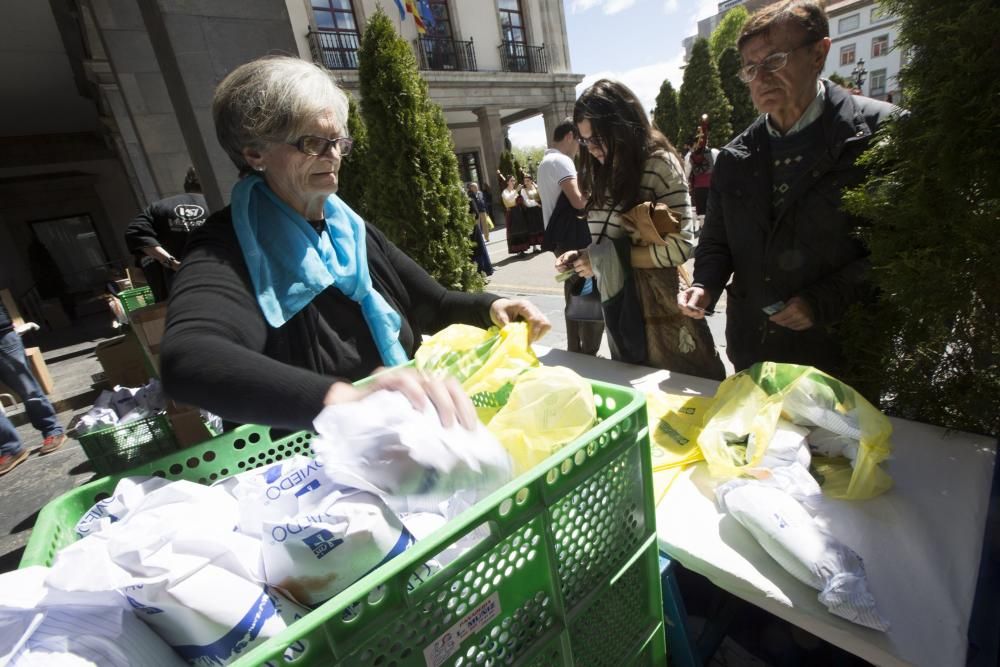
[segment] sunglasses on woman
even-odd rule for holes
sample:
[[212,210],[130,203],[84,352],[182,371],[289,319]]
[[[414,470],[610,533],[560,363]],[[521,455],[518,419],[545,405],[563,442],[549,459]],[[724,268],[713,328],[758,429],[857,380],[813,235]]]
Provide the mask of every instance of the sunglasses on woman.
[[328,152],[331,145],[336,148],[340,156],[346,156],[350,154],[353,146],[353,139],[349,137],[339,137],[332,139],[309,135],[300,136],[295,142],[289,142],[289,145],[295,146],[300,152],[312,156],[319,156],[324,155]]

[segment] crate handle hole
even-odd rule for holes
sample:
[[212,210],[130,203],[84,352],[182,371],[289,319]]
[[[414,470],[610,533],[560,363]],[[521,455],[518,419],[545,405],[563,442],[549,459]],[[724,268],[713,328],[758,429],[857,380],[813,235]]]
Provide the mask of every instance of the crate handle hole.
[[210,450],[203,453],[202,457],[205,462],[209,462],[213,461],[216,457],[215,452]]
[[528,500],[530,496],[530,490],[526,487],[518,491],[515,497],[515,501],[518,506],[523,506]]
[[499,504],[498,512],[501,517],[506,517],[512,511],[513,504],[510,498],[506,498]]

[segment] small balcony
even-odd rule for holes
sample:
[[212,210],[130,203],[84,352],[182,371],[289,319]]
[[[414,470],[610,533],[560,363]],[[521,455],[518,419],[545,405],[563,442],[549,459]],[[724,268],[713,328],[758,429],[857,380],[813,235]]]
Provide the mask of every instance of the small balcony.
[[359,33],[352,31],[309,31],[308,37],[314,60],[329,69],[357,69],[359,65],[359,48],[360,42]]
[[477,71],[476,57],[472,39],[464,41],[441,38],[420,37],[414,43],[418,56],[420,70],[453,71]]
[[547,60],[544,46],[531,46],[522,42],[510,41],[503,41],[498,48],[500,55],[502,70],[508,72],[537,73],[548,73]]

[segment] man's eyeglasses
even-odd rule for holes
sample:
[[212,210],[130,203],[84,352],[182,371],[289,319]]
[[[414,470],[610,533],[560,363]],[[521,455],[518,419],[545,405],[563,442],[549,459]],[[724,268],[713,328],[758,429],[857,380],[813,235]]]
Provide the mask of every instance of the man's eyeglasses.
[[346,156],[350,154],[353,146],[353,140],[349,137],[340,137],[333,139],[327,139],[322,137],[305,135],[288,144],[294,146],[301,152],[311,156],[319,156],[324,155],[328,152],[331,145],[337,148],[340,156]]
[[786,52],[780,52],[774,53],[766,57],[759,63],[754,63],[742,66],[738,72],[738,76],[741,81],[748,84],[755,79],[760,69],[763,69],[768,72],[775,72],[780,70],[786,66],[790,54],[804,47],[814,44],[817,40],[810,40]]

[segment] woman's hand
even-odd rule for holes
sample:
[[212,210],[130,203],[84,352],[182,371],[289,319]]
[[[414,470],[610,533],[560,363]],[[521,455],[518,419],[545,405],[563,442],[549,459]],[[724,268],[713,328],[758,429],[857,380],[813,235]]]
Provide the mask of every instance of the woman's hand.
[[530,342],[536,342],[551,329],[551,324],[544,314],[531,302],[523,299],[511,299],[501,298],[492,303],[490,309],[490,317],[494,324],[501,327],[513,321],[521,320],[528,323],[529,329]]
[[594,275],[589,255],[586,251],[570,251],[559,256],[556,262],[556,269],[561,272],[571,268],[580,276],[584,278],[592,278]]
[[[474,406],[457,381],[449,376],[431,377],[411,368],[399,368],[376,375],[371,381],[362,387],[358,387],[346,382],[336,382],[329,389],[324,399],[324,405],[333,405],[357,401],[374,392],[385,389],[403,393],[416,410],[424,410],[430,401],[436,409],[442,425],[447,429],[457,423],[467,430],[473,430],[478,422]],[[375,373],[386,369],[378,368]]]

